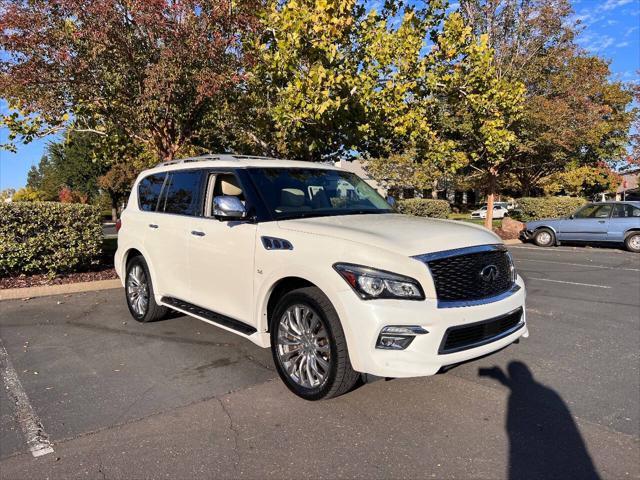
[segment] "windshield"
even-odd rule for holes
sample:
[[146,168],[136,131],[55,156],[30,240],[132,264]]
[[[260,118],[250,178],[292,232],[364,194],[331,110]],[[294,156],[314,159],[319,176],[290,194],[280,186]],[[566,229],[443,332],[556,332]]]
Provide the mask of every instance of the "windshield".
[[363,180],[354,174],[340,171],[309,168],[253,168],[247,170],[266,205],[276,219],[362,214],[392,213],[392,209],[378,193]]

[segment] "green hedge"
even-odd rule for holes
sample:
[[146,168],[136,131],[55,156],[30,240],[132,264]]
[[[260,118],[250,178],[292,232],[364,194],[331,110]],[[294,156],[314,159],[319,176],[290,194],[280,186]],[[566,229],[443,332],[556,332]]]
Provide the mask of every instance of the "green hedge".
[[520,212],[520,219],[523,221],[528,221],[546,218],[563,217],[571,214],[586,202],[584,198],[566,197],[559,197],[549,197],[531,198],[529,197],[517,199],[518,209]]
[[91,264],[100,254],[102,238],[102,232],[99,209],[88,205],[45,202],[21,203],[0,203],[0,275],[47,273],[60,273],[78,270]]
[[433,200],[429,199],[413,198],[414,199],[399,200],[397,204],[399,212],[408,215],[447,219],[450,211],[449,202],[445,200]]

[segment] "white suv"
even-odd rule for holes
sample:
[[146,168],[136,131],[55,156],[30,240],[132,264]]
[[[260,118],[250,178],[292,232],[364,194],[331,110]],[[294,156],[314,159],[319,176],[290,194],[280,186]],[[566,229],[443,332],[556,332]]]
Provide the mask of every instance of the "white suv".
[[121,219],[115,265],[125,287],[128,306],[134,318],[142,322],[157,320],[173,309],[243,336],[260,346],[271,349],[278,373],[288,388],[301,397],[312,400],[337,396],[352,389],[363,372],[382,377],[431,376],[443,368],[494,352],[529,334],[525,321],[525,288],[522,280],[515,272],[511,256],[497,236],[482,227],[456,222],[397,215],[376,191],[354,174],[329,166],[302,162],[229,155],[211,155],[164,163],[139,175]]

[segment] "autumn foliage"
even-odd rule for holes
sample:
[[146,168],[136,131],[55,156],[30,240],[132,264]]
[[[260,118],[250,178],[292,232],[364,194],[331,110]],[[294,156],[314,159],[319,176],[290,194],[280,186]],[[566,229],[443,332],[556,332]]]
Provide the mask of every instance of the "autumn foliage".
[[225,96],[242,82],[250,65],[250,56],[243,54],[243,39],[257,24],[258,1],[230,2],[226,0],[93,0],[89,2],[78,0],[35,1],[3,0],[0,12],[0,45],[7,55],[0,60],[0,89],[14,111],[4,121],[11,129],[12,138],[21,137],[26,140],[71,124],[75,129],[91,131],[99,135],[116,132],[137,140],[164,160],[170,160],[198,131],[206,113],[217,105],[223,104]]
[[[616,185],[614,171],[627,154],[630,124],[638,112],[631,107],[632,93],[628,85],[612,80],[607,61],[581,49],[576,40],[579,30],[569,0],[461,0],[458,8],[448,8],[446,0],[369,2],[361,0],[0,0],[0,87],[10,112],[0,116],[0,124],[10,131],[6,149],[55,132],[66,132],[64,144],[83,143],[92,151],[73,166],[88,160],[97,168],[88,186],[109,193],[114,208],[120,203],[137,172],[162,160],[214,151],[281,156],[313,161],[365,158],[377,180],[394,187],[436,190],[454,176],[487,194],[488,204],[501,189],[509,188],[527,195],[554,192],[583,194]],[[630,162],[638,162],[636,133]],[[71,158],[72,148],[62,148]],[[81,191],[72,181],[65,184]]]

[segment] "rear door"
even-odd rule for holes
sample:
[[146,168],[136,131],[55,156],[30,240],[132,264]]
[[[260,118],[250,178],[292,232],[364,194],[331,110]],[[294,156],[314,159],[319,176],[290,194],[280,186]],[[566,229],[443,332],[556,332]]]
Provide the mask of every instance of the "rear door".
[[620,204],[615,204],[609,225],[607,237],[607,241],[620,242],[624,241],[624,236],[625,232],[632,228],[640,228],[640,208],[633,206],[635,205],[619,203]]
[[155,280],[156,294],[173,297],[188,301],[189,291],[188,249],[191,227],[194,218],[202,215],[204,172],[200,170],[177,170],[168,173],[158,207],[155,221],[150,225],[151,231],[147,238],[146,247],[152,258]]
[[606,240],[611,213],[613,209],[613,204],[589,204],[584,207],[575,213],[573,217],[562,221],[561,228],[558,238],[562,240],[589,241],[602,241]]
[[138,209],[129,208],[125,209],[125,215],[131,211],[136,213],[132,215],[127,215],[126,222],[123,222],[127,232],[136,236],[134,244],[144,245],[148,242],[153,242],[154,236],[149,234],[154,233],[154,227],[157,222],[157,209],[167,175],[165,171],[160,173],[152,174],[145,177],[138,183],[137,192]]

